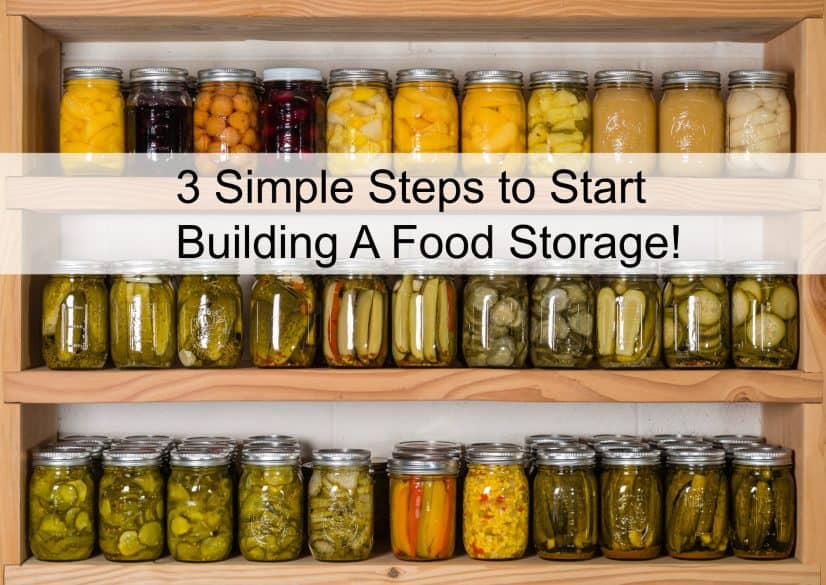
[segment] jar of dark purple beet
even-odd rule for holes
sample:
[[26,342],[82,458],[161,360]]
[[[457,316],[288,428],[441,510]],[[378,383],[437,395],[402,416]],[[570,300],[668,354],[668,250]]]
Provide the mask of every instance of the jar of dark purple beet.
[[261,103],[261,151],[269,153],[323,153],[326,149],[325,133],[326,129],[326,94],[324,81],[319,70],[307,68],[274,68],[263,71],[264,97]]
[[185,69],[170,67],[145,67],[130,70],[130,89],[126,104],[126,152],[133,153],[167,154],[174,153],[187,153],[192,151],[192,135],[193,103],[187,88],[188,73]]

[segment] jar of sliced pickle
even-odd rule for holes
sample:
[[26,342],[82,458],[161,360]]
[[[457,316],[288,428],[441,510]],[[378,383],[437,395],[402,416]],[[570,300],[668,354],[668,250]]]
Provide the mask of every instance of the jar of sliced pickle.
[[94,550],[96,539],[94,516],[95,486],[90,467],[90,453],[81,447],[66,447],[62,449],[45,448],[36,450],[31,454],[33,467],[28,486],[28,529],[29,545],[36,559],[46,561],[73,561],[88,559]]
[[188,273],[183,276],[177,290],[178,330],[178,357],[183,367],[202,368],[229,368],[237,366],[242,352],[243,319],[242,314],[242,292],[238,280],[238,267],[236,262],[214,261],[190,262],[186,267]]
[[793,470],[793,454],[791,450],[773,446],[762,446],[735,450],[731,482],[733,508],[731,517],[732,527],[732,548],[737,557],[749,559],[781,559],[790,557],[794,547],[796,530],[796,488]]
[[323,561],[353,561],[366,560],[371,554],[374,537],[373,529],[374,523],[373,479],[370,472],[371,453],[367,450],[349,449],[322,449],[313,451],[313,470],[308,490],[309,510],[309,548],[314,558]]
[[393,144],[395,153],[412,154],[414,159],[435,161],[439,159],[420,157],[424,154],[445,153],[459,153],[459,111],[457,97],[458,82],[451,69],[416,68],[397,71],[396,90],[393,105]]
[[216,446],[188,446],[182,445],[171,452],[171,472],[167,486],[167,540],[170,553],[175,560],[191,562],[208,562],[224,560],[229,557],[233,546],[234,508],[233,483],[230,472],[231,455],[226,450]]
[[124,130],[124,100],[121,90],[122,71],[116,68],[97,66],[66,67],[63,72],[64,91],[60,106],[60,152],[66,154],[91,154],[120,153],[124,152],[125,135]]
[[540,558],[556,560],[585,560],[595,555],[598,543],[598,490],[595,470],[596,456],[593,450],[580,444],[570,444],[565,446],[539,448],[536,455],[537,473],[533,483],[533,529],[534,545]]
[[746,368],[792,368],[796,360],[799,345],[799,302],[793,263],[781,261],[746,261],[733,265],[736,273],[732,293],[732,347],[735,366]]
[[463,538],[465,550],[471,558],[486,560],[520,559],[525,553],[528,543],[529,509],[529,487],[524,466],[524,452],[519,445],[502,443],[480,443],[469,446],[467,453],[468,471],[463,494]]
[[44,288],[41,333],[42,352],[46,366],[52,369],[99,369],[105,366],[109,351],[109,296],[104,274],[105,267],[104,263],[81,261],[58,261],[56,265],[57,274],[50,276]]
[[321,71],[316,69],[288,67],[267,69],[263,73],[263,86],[264,96],[261,102],[261,151],[268,153],[297,154],[322,153],[326,150],[326,90]]
[[536,277],[531,288],[530,351],[532,364],[537,367],[580,368],[588,367],[593,360],[595,352],[595,293],[587,266],[573,266],[565,264],[544,264],[537,267],[537,272],[542,274]]
[[396,365],[404,367],[429,366],[448,366],[454,363],[457,353],[458,342],[457,327],[457,295],[455,279],[444,274],[440,267],[420,262],[399,261],[401,275],[392,285],[392,351]]
[[196,98],[193,118],[194,126],[194,148],[196,153],[255,153],[259,151],[258,120],[259,106],[255,83],[256,75],[253,70],[230,68],[215,68],[198,71],[198,94]]
[[315,278],[309,275],[313,265],[309,262],[285,261],[275,262],[261,262],[256,265],[257,277],[252,287],[250,305],[250,348],[254,365],[261,367],[310,367],[316,357],[318,308]]
[[193,102],[187,90],[187,70],[173,67],[144,67],[130,70],[130,92],[126,102],[126,152],[133,153],[164,154],[192,152],[193,126]]
[[162,556],[164,547],[165,505],[165,488],[161,470],[162,456],[160,451],[149,448],[133,447],[126,445],[106,451],[103,456],[103,475],[100,480],[98,505],[99,517],[99,545],[106,559],[112,561],[138,561],[155,560]]
[[727,365],[730,354],[730,311],[728,291],[723,273],[725,268],[722,262],[687,261],[676,261],[664,265],[664,272],[668,274],[663,295],[663,344],[666,364],[673,368],[721,368]]
[[110,337],[112,358],[115,366],[122,368],[168,368],[173,366],[177,347],[176,338],[176,306],[175,289],[172,278],[173,266],[165,261],[124,261],[113,264],[114,275],[110,295]]
[[656,558],[660,552],[663,536],[663,496],[661,470],[661,456],[659,450],[649,447],[627,447],[606,450],[601,456],[600,492],[601,525],[600,540],[603,554],[609,559],[640,560]]
[[661,361],[662,311],[662,297],[656,274],[656,265],[641,263],[636,269],[619,269],[616,274],[600,276],[596,308],[596,334],[599,366],[605,368],[651,368],[659,366]]
[[729,493],[724,450],[715,448],[702,450],[691,448],[682,448],[667,452],[667,469],[665,485],[666,498],[665,517],[665,543],[668,554],[675,558],[708,560],[725,557],[729,541],[728,509]]
[[502,260],[489,260],[479,265],[479,273],[468,277],[464,290],[463,334],[462,348],[465,361],[469,367],[505,367],[518,368],[524,366],[528,351],[529,325],[528,288],[526,278],[514,272],[514,267],[511,262]]
[[338,262],[342,274],[323,278],[323,316],[322,323],[323,353],[327,365],[335,367],[382,367],[386,360],[388,349],[388,327],[389,299],[385,277],[374,275],[375,263],[358,261]]

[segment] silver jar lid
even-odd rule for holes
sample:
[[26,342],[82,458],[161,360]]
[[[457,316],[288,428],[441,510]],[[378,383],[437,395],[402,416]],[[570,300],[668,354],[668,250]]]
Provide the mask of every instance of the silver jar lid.
[[317,449],[312,451],[312,458],[313,466],[326,467],[365,466],[369,466],[371,462],[371,451],[362,449]]
[[240,68],[211,68],[197,71],[198,84],[213,82],[233,82],[254,84],[256,79],[256,72],[252,70]]
[[764,445],[759,447],[740,448],[735,450],[733,462],[737,465],[767,467],[793,465],[793,450],[784,447]]
[[523,81],[523,75],[520,71],[510,70],[475,70],[466,72],[465,79],[465,85],[490,84],[505,84],[522,85]]
[[301,446],[297,443],[292,444],[290,443],[285,443],[275,440],[267,440],[257,440],[245,442],[241,449],[242,455],[244,451],[262,448],[269,448],[286,449],[298,454],[301,455]]
[[700,70],[681,70],[677,71],[669,71],[662,74],[662,85],[663,89],[668,89],[680,87],[688,85],[695,85],[712,86],[719,89],[721,85],[720,72]]
[[657,434],[650,438],[650,441],[655,444],[670,443],[685,440],[703,440],[702,436],[690,434],[671,433],[667,434]]
[[638,70],[605,70],[599,71],[595,74],[595,86],[597,89],[612,85],[628,84],[641,85],[647,88],[653,88],[653,75],[650,71]]
[[134,84],[148,82],[157,82],[176,83],[187,84],[188,72],[186,69],[175,67],[155,66],[130,69],[130,83]]
[[53,268],[53,275],[60,275],[103,276],[107,274],[107,263],[100,261],[74,260],[65,259],[54,261]]
[[638,443],[644,440],[639,436],[627,434],[596,434],[586,439],[585,442],[592,444],[597,444],[602,442],[621,441],[636,442]]
[[294,435],[268,434],[262,434],[260,435],[253,435],[246,438],[244,442],[245,444],[253,442],[270,442],[274,444],[285,445],[291,445],[295,446],[300,444],[299,440]]
[[171,445],[150,441],[136,441],[126,441],[118,443],[112,446],[111,449],[116,449],[120,450],[125,449],[149,449],[157,452],[166,458],[173,445]]
[[529,79],[529,87],[532,89],[553,84],[570,84],[583,86],[585,89],[588,84],[588,75],[585,71],[569,70],[545,70],[531,73]]
[[211,443],[231,445],[236,445],[237,443],[235,439],[231,437],[223,435],[195,435],[186,437],[182,440],[182,444],[203,443],[207,442]]
[[110,467],[143,467],[158,466],[162,463],[163,457],[162,451],[148,447],[140,447],[124,445],[104,451],[103,456],[103,464]]
[[51,445],[56,446],[63,446],[78,447],[86,449],[95,459],[99,458],[107,447],[104,443],[95,440],[73,439],[63,439]]
[[735,449],[742,447],[758,446],[766,443],[765,437],[755,435],[743,434],[737,435],[729,434],[727,435],[717,435],[712,438],[713,443],[730,453]]
[[603,465],[628,466],[651,466],[660,465],[662,457],[660,451],[651,447],[622,447],[608,450],[602,453],[601,461]]
[[458,473],[459,467],[459,463],[457,459],[446,455],[441,455],[423,454],[404,454],[400,456],[395,456],[388,461],[387,468],[390,474],[399,475],[454,475]]
[[454,74],[453,70],[440,68],[412,68],[399,70],[396,75],[396,84],[411,82],[439,82],[448,83],[455,86],[458,85],[458,81]]
[[600,455],[610,450],[628,448],[648,448],[651,446],[644,442],[637,440],[606,440],[592,444],[592,448]]
[[106,435],[98,434],[66,434],[59,437],[60,441],[70,441],[74,440],[91,441],[99,442],[107,448],[111,446],[113,442],[112,438]]
[[660,450],[668,452],[676,450],[685,449],[712,450],[716,448],[713,443],[700,439],[701,440],[691,439],[684,439],[676,441],[659,443],[657,446]]
[[55,467],[71,467],[88,465],[92,459],[91,453],[86,449],[78,447],[65,446],[61,448],[45,447],[35,449],[32,453],[32,463],[34,466]]
[[561,446],[578,443],[576,436],[566,434],[537,434],[524,437],[525,450],[532,456],[536,450],[544,447]]
[[596,452],[592,449],[583,444],[571,444],[567,445],[539,448],[536,452],[536,463],[540,465],[565,466],[577,467],[594,465],[596,461]]
[[149,276],[170,275],[174,273],[176,269],[175,263],[164,260],[125,260],[112,263],[111,270],[114,275],[137,276]]
[[784,87],[788,87],[789,77],[788,72],[771,70],[737,70],[729,73],[728,80],[729,88],[732,89],[738,87],[754,85],[774,85]]
[[241,459],[243,464],[257,466],[284,465],[288,465],[298,464],[300,459],[300,453],[295,449],[291,447],[257,447],[253,448],[244,448]]
[[330,86],[341,83],[378,83],[389,87],[391,84],[388,71],[383,69],[369,68],[339,68],[331,70],[329,81]]
[[474,443],[467,447],[466,456],[468,463],[495,464],[512,464],[523,463],[525,459],[525,453],[522,447],[516,444],[510,443]]
[[170,445],[174,443],[174,439],[171,435],[153,434],[138,434],[134,435],[128,435],[122,440],[127,443],[132,442],[141,442],[156,443],[162,445]]
[[193,445],[191,446],[180,446],[172,450],[170,454],[170,459],[171,465],[179,467],[212,467],[224,465],[228,465],[231,460],[231,455],[226,449],[219,446],[201,446]]
[[122,70],[118,68],[103,66],[76,66],[63,69],[63,76],[64,82],[74,79],[107,79],[117,81],[121,81],[123,76]]
[[461,443],[449,441],[429,440],[418,440],[416,441],[405,441],[396,443],[393,450],[392,455],[395,458],[412,453],[444,454],[452,458],[461,459],[464,451],[464,447]]
[[713,465],[725,463],[726,455],[724,450],[717,448],[705,449],[689,447],[667,451],[666,462],[672,464],[682,464],[687,465],[691,464],[704,465]]
[[375,476],[383,476],[387,474],[388,464],[388,459],[384,457],[371,457],[370,464],[370,472]]

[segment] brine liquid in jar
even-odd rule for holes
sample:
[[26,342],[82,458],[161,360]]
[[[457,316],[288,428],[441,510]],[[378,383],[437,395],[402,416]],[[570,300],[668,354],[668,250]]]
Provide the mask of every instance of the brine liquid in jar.
[[131,153],[164,154],[189,153],[192,149],[193,102],[187,90],[187,70],[173,67],[145,67],[130,70],[130,89],[126,104],[126,150]]

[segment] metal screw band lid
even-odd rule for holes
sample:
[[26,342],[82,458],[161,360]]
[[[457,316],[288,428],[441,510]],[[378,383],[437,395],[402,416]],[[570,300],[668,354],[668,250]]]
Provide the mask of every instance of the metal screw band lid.
[[659,450],[649,447],[622,447],[606,450],[602,455],[602,465],[626,466],[652,466],[661,464],[661,454]]
[[53,274],[58,275],[100,276],[105,276],[107,273],[107,263],[99,261],[76,260],[62,259],[55,262],[53,266]]
[[52,445],[55,446],[61,446],[78,447],[83,448],[90,452],[93,459],[99,459],[106,448],[105,444],[101,442],[93,440],[69,439],[63,439]]
[[770,70],[738,70],[730,72],[728,77],[729,89],[733,88],[753,85],[773,85],[787,87],[789,82],[789,75],[787,72]]
[[340,83],[350,83],[354,82],[369,83],[379,83],[389,87],[391,83],[388,71],[382,69],[368,68],[340,68],[338,69],[333,69],[330,73],[329,83],[331,86]]
[[588,84],[588,75],[585,71],[567,70],[546,70],[542,71],[531,72],[529,79],[529,87],[532,89],[539,87],[557,84],[570,84],[583,86],[584,89]]
[[92,456],[88,450],[81,447],[64,446],[61,448],[45,447],[36,449],[32,452],[32,464],[35,466],[58,467],[70,467],[88,465],[91,461]]
[[443,454],[453,458],[461,459],[464,451],[464,446],[460,443],[449,441],[405,441],[397,443],[394,447],[392,455],[394,458],[413,453],[422,453]]
[[90,441],[94,441],[102,443],[107,448],[111,446],[113,442],[112,438],[106,435],[88,434],[69,434],[60,436],[60,441],[70,441],[75,440]]
[[632,84],[641,85],[649,89],[653,87],[653,75],[650,71],[636,70],[604,70],[595,73],[595,86],[597,89],[611,85]]
[[253,435],[248,437],[244,442],[247,444],[253,442],[268,442],[274,445],[291,445],[296,446],[300,444],[298,438],[292,435],[266,434],[264,435]]
[[701,450],[710,450],[715,449],[713,443],[703,440],[693,440],[686,439],[672,442],[666,442],[658,444],[657,447],[662,451],[668,452],[687,448]]
[[103,456],[103,464],[112,467],[132,467],[157,466],[162,463],[163,456],[160,450],[149,447],[123,445],[104,451]]
[[714,448],[707,449],[697,448],[681,448],[668,451],[666,455],[666,462],[672,464],[706,464],[711,465],[724,464],[726,456],[724,449]]
[[312,461],[314,466],[334,467],[345,466],[369,466],[371,461],[371,453],[369,450],[357,449],[317,449],[312,452]]
[[508,443],[473,443],[467,449],[466,456],[468,463],[507,464],[516,463],[523,463],[525,459],[525,453],[522,447],[516,444]]
[[509,84],[522,85],[523,81],[523,75],[521,72],[512,70],[474,70],[466,73],[465,78],[465,85],[488,84]]
[[63,69],[63,76],[64,82],[74,79],[107,79],[117,81],[121,81],[123,76],[122,70],[118,68],[103,66],[76,66]]
[[291,447],[282,448],[274,447],[257,447],[253,448],[245,448],[242,453],[241,459],[243,464],[248,465],[256,465],[260,466],[277,465],[298,464],[300,457],[300,453],[295,449]]
[[239,68],[211,68],[198,71],[197,75],[199,84],[214,82],[234,82],[254,84],[256,80],[256,72],[252,70]]
[[593,444],[609,441],[619,441],[642,442],[642,438],[636,435],[624,434],[595,434],[584,441]]
[[130,83],[134,84],[146,82],[157,82],[178,83],[187,84],[188,71],[182,68],[174,67],[152,66],[154,67],[143,67],[130,70]]
[[650,438],[651,442],[655,444],[667,443],[688,440],[703,440],[701,436],[690,434],[681,434],[677,433],[675,434],[657,434]]
[[595,464],[596,458],[596,452],[585,444],[581,443],[568,444],[568,445],[549,447],[540,447],[536,452],[536,462],[540,465],[567,466],[589,466]]
[[722,448],[730,454],[737,448],[744,447],[758,446],[766,442],[765,437],[754,435],[742,434],[744,435],[718,435],[713,437],[713,444]]
[[734,452],[734,457],[733,461],[735,465],[752,466],[784,466],[793,464],[793,450],[783,447],[766,445],[759,447],[752,447],[736,449]]
[[625,440],[605,440],[598,443],[593,444],[592,447],[597,454],[601,454],[609,450],[627,448],[647,448],[651,446],[643,441]]
[[431,68],[413,68],[399,70],[396,75],[396,84],[411,82],[439,82],[448,83],[452,85],[458,85],[458,81],[451,69]]
[[681,70],[679,71],[671,71],[663,73],[662,78],[662,85],[663,89],[667,89],[691,85],[713,86],[719,90],[721,83],[719,72],[699,70]]
[[229,464],[231,460],[231,454],[226,449],[219,446],[181,446],[172,450],[170,454],[170,461],[173,466],[184,467],[211,467],[225,465]]
[[444,455],[436,455],[423,453],[417,454],[410,453],[399,456],[395,456],[389,460],[387,467],[390,474],[407,475],[454,475],[458,473],[459,467],[459,463],[457,459]]

